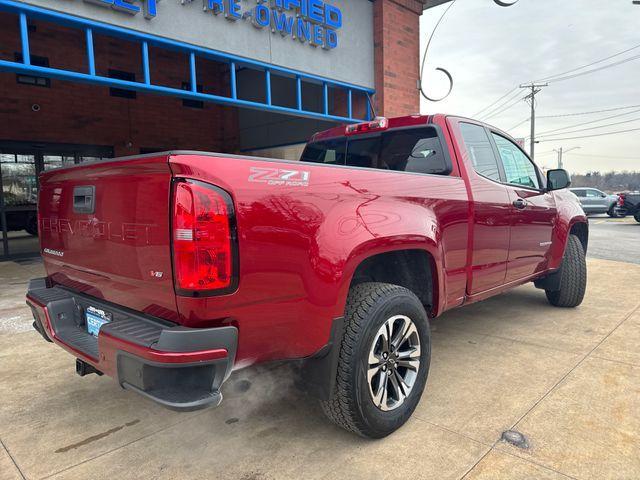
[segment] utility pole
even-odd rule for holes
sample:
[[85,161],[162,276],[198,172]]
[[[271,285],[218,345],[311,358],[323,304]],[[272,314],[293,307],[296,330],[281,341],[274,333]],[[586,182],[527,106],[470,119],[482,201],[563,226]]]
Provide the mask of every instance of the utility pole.
[[563,159],[562,161],[563,154],[565,154],[573,150],[581,148],[578,146],[571,148],[567,150],[564,150],[563,147],[559,147],[559,149],[554,149],[554,151],[558,153],[558,157],[557,168],[562,170],[563,166]]
[[542,87],[548,86],[548,83],[541,84],[537,84],[533,82],[530,84],[526,84],[520,85],[520,88],[530,89],[531,93],[524,99],[530,99],[531,107],[531,119],[530,124],[531,128],[530,149],[530,156],[532,160],[534,160],[535,138],[535,95],[541,91]]

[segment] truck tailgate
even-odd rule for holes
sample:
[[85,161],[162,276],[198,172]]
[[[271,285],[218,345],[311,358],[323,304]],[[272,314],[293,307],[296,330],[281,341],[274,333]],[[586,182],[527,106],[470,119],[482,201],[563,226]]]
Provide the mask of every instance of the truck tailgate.
[[169,212],[171,185],[171,173],[166,155],[102,162],[47,172],[41,176],[38,206],[41,251],[49,279],[55,283],[151,315],[173,321],[177,320],[177,314],[171,264]]

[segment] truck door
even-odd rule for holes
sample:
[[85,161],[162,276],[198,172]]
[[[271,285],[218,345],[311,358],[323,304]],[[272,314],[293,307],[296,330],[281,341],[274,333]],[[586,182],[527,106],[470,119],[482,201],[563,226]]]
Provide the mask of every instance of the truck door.
[[511,234],[505,283],[521,279],[545,269],[552,242],[554,224],[557,214],[555,200],[552,194],[543,192],[543,177],[538,169],[528,157],[515,143],[495,132],[491,132],[491,140],[493,144],[503,172],[505,186],[511,203]]
[[496,154],[487,129],[483,126],[471,122],[448,118],[454,134],[454,140],[457,144],[459,156],[469,182],[469,194],[472,200],[473,218],[470,266],[471,270],[467,286],[467,294],[472,295],[502,285],[505,281],[510,239],[510,218],[512,206],[508,191],[502,183],[501,171]]

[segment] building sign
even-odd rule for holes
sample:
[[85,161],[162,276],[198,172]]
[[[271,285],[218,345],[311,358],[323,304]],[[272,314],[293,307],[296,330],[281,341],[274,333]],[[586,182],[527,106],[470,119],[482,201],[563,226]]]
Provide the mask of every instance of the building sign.
[[[209,14],[213,17],[223,17],[232,22],[252,24],[256,29],[267,29],[314,47],[319,47],[329,50],[335,49],[338,45],[338,32],[343,26],[343,17],[341,9],[322,0],[172,0],[183,4],[202,1],[204,14]],[[151,20],[158,15],[159,0],[85,0],[83,1],[132,15],[142,13],[145,18]]]

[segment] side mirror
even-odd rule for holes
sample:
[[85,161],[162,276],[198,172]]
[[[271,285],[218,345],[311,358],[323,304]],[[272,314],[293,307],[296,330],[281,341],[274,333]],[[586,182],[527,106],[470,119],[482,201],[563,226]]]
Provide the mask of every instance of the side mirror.
[[562,169],[555,169],[547,171],[547,191],[553,191],[562,189],[567,188],[571,185],[571,178],[569,174],[566,170]]

